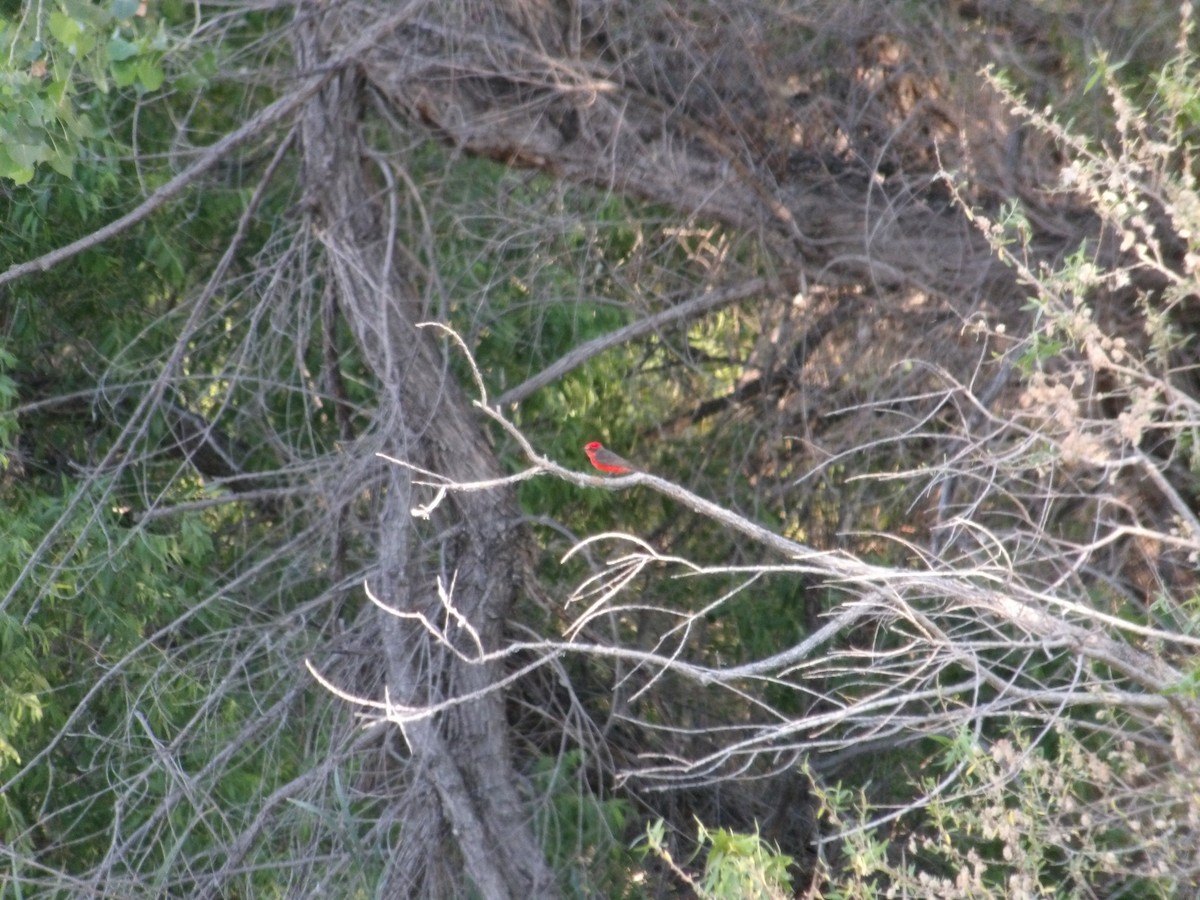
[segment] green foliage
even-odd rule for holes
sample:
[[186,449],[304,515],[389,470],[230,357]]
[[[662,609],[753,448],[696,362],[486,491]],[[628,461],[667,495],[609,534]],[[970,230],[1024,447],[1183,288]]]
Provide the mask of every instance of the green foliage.
[[22,186],[33,179],[38,164],[45,163],[63,177],[74,178],[76,161],[88,146],[105,134],[106,123],[92,115],[96,94],[104,95],[112,88],[135,88],[139,94],[160,89],[164,81],[163,56],[168,47],[168,37],[149,6],[134,0],[117,0],[103,5],[74,0],[61,0],[56,4],[27,4],[18,16],[0,19],[0,48],[4,48],[0,92],[0,176]]
[[589,785],[582,751],[572,750],[559,757],[542,757],[537,761],[531,777],[537,811],[535,815],[535,830],[548,859],[571,895],[583,897],[601,896],[624,897],[630,886],[630,861],[621,838],[632,810],[626,800],[599,797]]
[[7,612],[0,615],[0,775],[8,764],[20,765],[21,757],[14,743],[23,740],[25,727],[40,722],[43,714],[42,698],[50,689],[50,684],[37,666],[37,657],[32,644],[39,634],[37,629],[27,627]]
[[706,859],[704,879],[701,884],[704,896],[714,898],[759,898],[765,899],[791,897],[791,880],[788,870],[794,860],[764,842],[758,834],[740,834],[723,829],[711,831],[698,824],[698,841],[711,843]]
[[18,429],[16,416],[12,413],[18,394],[17,383],[8,372],[16,366],[16,356],[6,349],[4,338],[0,335],[0,479],[10,467],[10,459],[8,452],[12,450]]
[[[173,831],[175,843],[150,840],[139,878],[168,872],[176,854],[194,858],[224,840],[241,815],[254,815],[254,798],[300,768],[304,752],[281,738],[238,748],[204,786],[209,798],[194,805],[181,798],[173,765],[190,779],[205,771],[213,746],[230,746],[275,694],[291,687],[270,677],[270,660],[251,624],[267,602],[303,602],[280,588],[249,605],[242,596],[223,596],[216,587],[248,561],[238,542],[261,538],[266,529],[236,505],[138,521],[149,504],[165,507],[215,496],[170,448],[170,427],[161,414],[115,443],[177,342],[189,308],[179,302],[231,235],[249,196],[241,187],[216,184],[186,201],[192,228],[152,219],[59,268],[10,286],[0,307],[0,705],[0,785],[20,774],[0,796],[0,842],[40,862],[15,882],[50,869],[86,872],[120,839],[141,827]],[[214,107],[197,94],[150,99],[164,82],[169,33],[158,17],[165,5],[116,2],[29,4],[22,17],[0,22],[6,49],[0,100],[0,132],[7,150],[18,146],[20,170],[0,159],[0,174],[22,185],[5,192],[7,227],[0,236],[0,258],[15,263],[94,232],[175,172],[165,150],[177,136],[178,113],[201,106],[207,127],[224,130],[240,111],[241,86]],[[220,326],[206,329],[168,380],[167,396],[178,405],[235,421],[247,395],[221,396],[218,376],[238,347],[239,336]],[[269,411],[255,407],[256,423],[270,413],[296,431],[306,415],[278,398]],[[273,231],[267,216],[251,224],[241,249],[251,256]],[[227,684],[242,665],[260,680],[251,688]],[[115,151],[135,138],[143,157],[135,161]],[[222,798],[222,823],[209,822],[212,797]],[[209,84],[203,69],[188,73],[195,92]],[[247,308],[228,305],[229,323],[246,318]],[[262,432],[238,433],[257,450]],[[269,453],[245,454],[251,467]]]
[[[207,692],[207,686],[194,679],[179,679],[156,690],[151,698],[137,700],[138,683],[158,670],[155,656],[129,659],[158,625],[181,615],[208,581],[204,571],[208,558],[193,532],[186,547],[173,534],[121,529],[102,505],[108,489],[101,481],[79,486],[63,481],[58,497],[12,487],[5,491],[7,538],[0,543],[0,582],[11,590],[0,618],[0,779],[7,779],[58,732],[99,678],[119,666],[122,675],[92,706],[90,722],[97,736],[119,734],[134,714],[144,714],[149,727],[166,731],[178,726]],[[84,811],[71,826],[79,835],[96,833],[112,821],[112,796],[105,797],[104,771],[86,772],[63,782],[55,775],[81,747],[60,747],[10,791],[8,805],[0,810],[0,834],[21,834],[43,793],[52,788],[58,804],[79,803]],[[56,836],[76,848],[59,862],[86,866],[102,848],[76,845],[69,829]]]
[[678,865],[667,848],[665,840],[665,824],[659,820],[647,826],[646,839],[649,850],[692,887],[703,900],[782,900],[793,895],[789,869],[795,861],[763,840],[759,834],[743,834],[720,828],[712,831],[697,821],[698,854],[708,844],[703,874],[699,879],[691,876]]
[[899,894],[962,898],[1072,895],[1081,884],[1111,896],[1175,897],[1176,883],[1167,865],[1156,878],[1137,859],[1143,852],[1166,859],[1176,852],[1148,835],[1170,824],[1156,820],[1156,799],[1143,795],[1137,803],[1124,793],[1147,766],[1133,745],[1106,740],[1079,740],[1080,730],[1063,723],[1047,734],[1018,729],[984,747],[965,732],[929,759],[931,767],[953,776],[947,785],[932,777],[918,778],[913,785],[926,800],[888,828],[869,825],[872,804],[864,795],[828,787],[820,791],[830,826],[845,836],[840,852],[842,863],[832,870],[821,895],[828,898],[872,897]]

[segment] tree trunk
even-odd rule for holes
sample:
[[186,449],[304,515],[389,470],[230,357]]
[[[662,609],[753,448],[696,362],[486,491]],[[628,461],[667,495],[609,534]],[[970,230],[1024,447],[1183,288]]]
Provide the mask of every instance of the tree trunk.
[[[326,249],[327,278],[381,387],[375,429],[378,450],[464,481],[497,477],[501,473],[467,399],[456,386],[432,337],[415,326],[424,317],[412,284],[393,264],[384,209],[362,171],[365,157],[360,133],[361,79],[348,71],[331,80],[306,109],[301,124],[307,207],[314,230]],[[511,758],[502,695],[491,688],[503,674],[494,666],[466,662],[414,620],[381,613],[379,634],[385,648],[389,697],[397,705],[420,706],[478,693],[479,697],[404,728],[410,753],[408,797],[421,801],[436,795],[438,808],[405,810],[402,850],[408,871],[393,874],[414,897],[455,891],[444,875],[456,858],[435,837],[452,833],[466,873],[483,897],[524,898],[556,895],[553,876],[534,837]],[[433,523],[439,545],[431,548],[413,521],[411,472],[389,463],[383,478],[378,567],[370,581],[371,590],[390,608],[441,622],[446,618],[437,592],[437,577],[453,587],[453,603],[488,650],[497,648],[517,582],[516,501],[508,491],[455,495],[436,512]],[[299,27],[297,52],[303,66],[316,69],[326,57],[319,7],[313,6],[314,20]],[[446,638],[467,656],[477,651],[463,629],[448,628]],[[441,560],[441,571],[428,561]]]

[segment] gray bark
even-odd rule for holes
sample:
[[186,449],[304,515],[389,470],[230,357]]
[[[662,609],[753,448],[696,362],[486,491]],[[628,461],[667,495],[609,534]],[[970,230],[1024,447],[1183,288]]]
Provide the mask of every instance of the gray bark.
[[[331,80],[307,107],[301,123],[307,206],[314,229],[325,248],[329,279],[363,354],[381,384],[376,426],[380,451],[464,481],[501,475],[467,398],[457,389],[435,342],[415,325],[425,317],[410,281],[394,266],[383,209],[362,168],[365,156],[360,133],[362,82],[348,71]],[[557,889],[533,835],[508,745],[503,696],[489,689],[501,676],[496,667],[465,662],[412,621],[381,613],[379,634],[385,648],[389,694],[397,704],[422,705],[478,693],[482,697],[406,728],[404,736],[411,751],[408,797],[425,802],[436,796],[437,808],[411,809],[404,816],[406,872],[392,873],[414,897],[455,890],[441,875],[457,854],[476,889],[487,898],[553,897]],[[460,494],[448,501],[435,529],[453,535],[432,548],[413,523],[411,474],[400,467],[388,466],[383,476],[378,566],[370,587],[387,606],[443,620],[435,579],[455,580],[454,603],[489,650],[497,647],[517,581],[517,552],[512,525],[518,513],[512,493]],[[297,51],[303,65],[318,67],[327,54],[319,21],[300,27]],[[430,837],[453,834],[453,850]],[[441,558],[441,570],[428,562]]]

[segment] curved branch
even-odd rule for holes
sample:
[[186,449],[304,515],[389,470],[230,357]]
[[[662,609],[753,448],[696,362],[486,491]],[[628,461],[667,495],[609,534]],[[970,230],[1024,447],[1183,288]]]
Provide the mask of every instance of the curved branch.
[[204,150],[197,160],[154,192],[144,201],[128,213],[77,240],[34,259],[11,267],[0,275],[0,287],[31,274],[47,271],[56,265],[106,242],[146,218],[181,193],[240,145],[279,123],[313,95],[327,79],[327,74],[310,80],[262,110],[248,122]]
[[499,408],[520,402],[535,392],[609,349],[656,332],[670,324],[695,318],[715,309],[765,293],[777,294],[794,293],[794,287],[770,278],[754,278],[739,284],[707,292],[654,314],[640,319],[624,327],[578,346],[531,378],[502,394],[495,402]]

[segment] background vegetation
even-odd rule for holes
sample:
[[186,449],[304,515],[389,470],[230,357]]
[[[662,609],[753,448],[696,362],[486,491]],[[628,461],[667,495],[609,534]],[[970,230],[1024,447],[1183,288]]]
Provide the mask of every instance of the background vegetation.
[[[865,897],[1184,896],[1200,887],[1200,375],[1197,370],[1200,78],[1191,2],[701,2],[694,0],[174,3],[0,3],[0,198],[0,773],[0,896]],[[593,439],[637,461],[644,473],[610,481],[588,474],[581,446]]]

